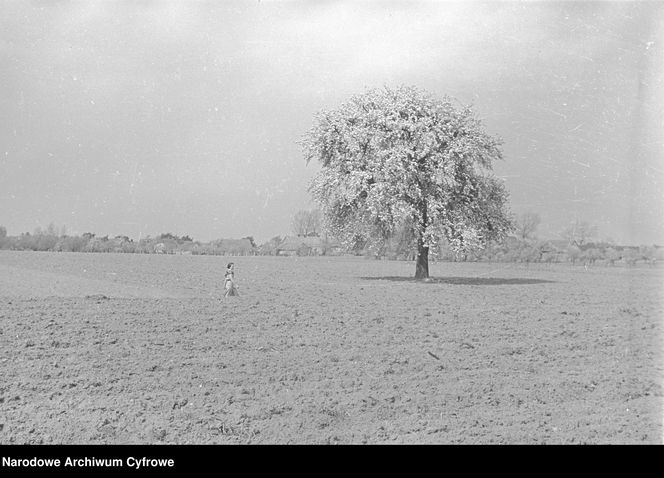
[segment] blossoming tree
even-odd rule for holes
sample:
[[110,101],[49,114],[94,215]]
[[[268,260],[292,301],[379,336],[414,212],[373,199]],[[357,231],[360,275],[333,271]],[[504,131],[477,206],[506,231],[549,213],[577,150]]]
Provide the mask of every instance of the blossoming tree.
[[429,251],[445,238],[454,252],[461,253],[483,247],[489,240],[501,239],[514,226],[507,205],[508,194],[502,182],[491,174],[492,162],[502,158],[499,140],[488,135],[470,108],[456,108],[449,97],[438,99],[416,88],[403,86],[393,89],[387,88],[371,90],[353,97],[337,109],[319,112],[313,125],[301,142],[307,163],[316,159],[322,167],[310,184],[309,191],[321,207],[326,228],[350,247],[359,241],[367,242],[370,246],[379,247],[394,233],[406,227],[411,229],[412,247],[417,251],[415,278],[427,278]]

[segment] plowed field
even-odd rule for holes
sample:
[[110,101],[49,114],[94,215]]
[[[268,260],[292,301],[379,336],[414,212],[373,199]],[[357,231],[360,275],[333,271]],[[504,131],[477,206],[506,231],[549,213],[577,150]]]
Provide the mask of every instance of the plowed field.
[[[414,264],[353,258],[296,258],[47,253],[0,251],[0,443],[114,444],[179,443],[662,443],[664,271],[661,267],[522,266],[498,264],[432,263],[430,283],[413,281]],[[222,284],[227,261],[234,260],[241,297],[222,298]]]

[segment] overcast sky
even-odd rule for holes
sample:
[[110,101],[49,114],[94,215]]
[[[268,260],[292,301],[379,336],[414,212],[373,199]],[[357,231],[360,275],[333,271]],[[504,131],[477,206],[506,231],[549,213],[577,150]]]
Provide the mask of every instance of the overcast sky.
[[360,2],[30,1],[0,2],[0,222],[11,236],[53,223],[73,234],[86,232],[137,237],[169,232],[201,240],[252,235],[260,242],[290,232],[290,219],[296,211],[313,207],[306,188],[318,165],[306,165],[297,142],[312,124],[315,111],[335,106],[369,87],[415,85],[439,96],[450,95],[474,108],[489,132],[504,139],[504,161],[496,165],[495,173],[505,179],[514,213],[533,211],[541,215],[540,237],[553,238],[575,218],[597,224],[600,235],[624,243],[664,243],[664,3],[608,2],[475,3],[423,2]]

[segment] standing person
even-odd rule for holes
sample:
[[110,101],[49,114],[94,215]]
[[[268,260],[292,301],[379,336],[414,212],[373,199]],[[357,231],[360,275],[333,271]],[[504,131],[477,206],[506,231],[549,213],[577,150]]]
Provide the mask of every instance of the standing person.
[[225,290],[224,297],[233,296],[239,296],[239,293],[235,284],[234,279],[234,263],[229,263],[226,270],[225,274],[224,285]]

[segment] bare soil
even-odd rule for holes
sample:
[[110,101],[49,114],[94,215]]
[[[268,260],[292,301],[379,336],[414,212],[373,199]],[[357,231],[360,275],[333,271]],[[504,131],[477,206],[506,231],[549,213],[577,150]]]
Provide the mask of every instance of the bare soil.
[[[663,443],[663,268],[577,267],[566,265],[521,266],[498,264],[432,263],[432,281],[413,281],[414,263],[346,258],[296,258],[47,253],[0,251],[0,443],[80,444],[225,443]],[[234,261],[241,296],[223,299],[223,274],[228,260]]]

